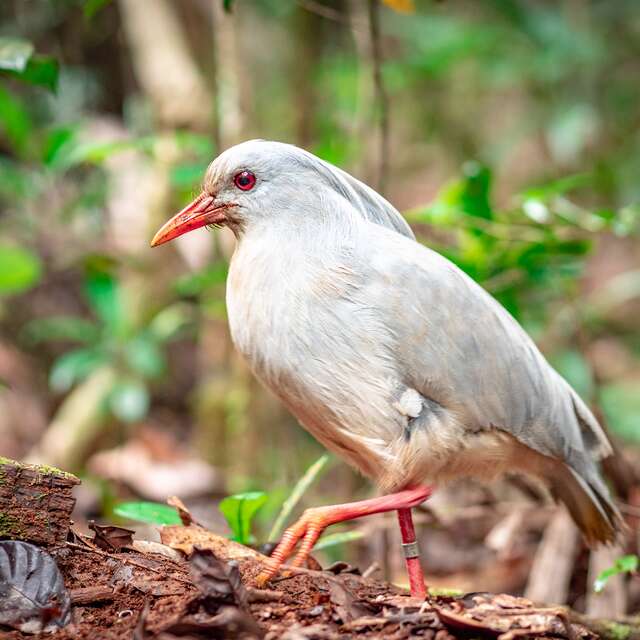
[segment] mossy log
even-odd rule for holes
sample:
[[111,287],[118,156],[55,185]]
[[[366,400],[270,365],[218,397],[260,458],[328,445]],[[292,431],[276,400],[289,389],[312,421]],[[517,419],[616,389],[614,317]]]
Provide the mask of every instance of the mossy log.
[[39,545],[52,546],[60,545],[65,543],[71,522],[70,518],[75,502],[72,492],[73,487],[81,482],[76,477],[53,467],[24,464],[5,458],[0,457],[0,539],[14,539],[28,541]]

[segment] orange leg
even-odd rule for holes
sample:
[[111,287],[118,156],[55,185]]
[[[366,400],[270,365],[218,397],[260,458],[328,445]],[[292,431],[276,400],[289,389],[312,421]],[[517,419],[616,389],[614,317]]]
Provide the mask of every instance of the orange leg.
[[423,485],[381,497],[350,503],[307,509],[297,522],[285,531],[279,543],[269,559],[269,565],[266,571],[258,577],[258,581],[264,583],[277,574],[282,565],[292,554],[299,541],[300,547],[292,563],[294,567],[303,565],[316,542],[325,528],[330,525],[368,515],[397,510],[399,519],[412,595],[423,598],[425,594],[424,579],[420,565],[410,509],[420,504],[431,495],[432,489]]

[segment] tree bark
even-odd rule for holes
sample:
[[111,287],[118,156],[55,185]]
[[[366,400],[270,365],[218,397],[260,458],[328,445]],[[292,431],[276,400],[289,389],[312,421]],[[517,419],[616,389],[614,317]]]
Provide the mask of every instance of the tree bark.
[[70,517],[75,504],[72,494],[72,488],[80,482],[76,477],[52,467],[24,464],[5,458],[0,458],[0,539],[6,538],[26,541],[45,546],[57,546],[65,543],[71,522]]

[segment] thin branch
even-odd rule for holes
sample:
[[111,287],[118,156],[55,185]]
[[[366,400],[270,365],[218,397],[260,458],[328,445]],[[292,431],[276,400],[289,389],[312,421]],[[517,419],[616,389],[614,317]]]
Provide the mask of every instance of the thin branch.
[[382,78],[382,56],[379,20],[379,0],[368,0],[369,30],[371,45],[372,67],[375,100],[377,108],[377,115],[379,130],[379,147],[377,189],[383,195],[386,184],[388,168],[389,144],[389,102]]
[[344,24],[349,24],[349,18],[339,11],[334,9],[314,0],[298,0],[297,4],[303,9],[327,19]]

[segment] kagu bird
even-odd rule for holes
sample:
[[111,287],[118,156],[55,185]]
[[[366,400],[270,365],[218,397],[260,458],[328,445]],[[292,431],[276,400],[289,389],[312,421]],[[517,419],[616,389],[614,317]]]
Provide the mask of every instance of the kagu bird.
[[489,479],[503,472],[519,472],[539,478],[567,508],[589,543],[613,541],[622,521],[598,472],[596,461],[611,452],[606,436],[587,406],[550,365],[511,315],[492,297],[446,258],[418,243],[408,225],[396,209],[372,189],[341,170],[292,145],[255,139],[232,147],[215,159],[207,170],[202,194],[161,228],[152,241],[153,247],[204,225],[227,225],[238,239],[227,280],[227,310],[233,341],[258,377],[320,442],[376,482],[387,495],[354,503],[309,509],[285,534],[271,557],[270,578],[301,542],[294,566],[303,562],[326,525],[366,515],[397,509],[413,595],[425,595],[410,509],[429,497],[433,485],[461,476]]

